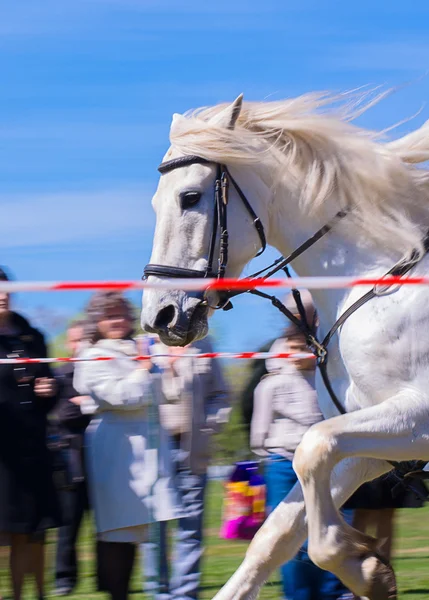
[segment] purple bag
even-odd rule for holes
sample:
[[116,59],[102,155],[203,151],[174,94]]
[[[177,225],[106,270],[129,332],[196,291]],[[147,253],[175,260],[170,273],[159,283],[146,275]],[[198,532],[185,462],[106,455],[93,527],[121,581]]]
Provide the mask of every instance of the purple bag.
[[232,539],[251,540],[265,519],[266,489],[263,477],[258,474],[258,465],[255,461],[236,462],[236,466],[226,485],[223,506],[223,516],[220,537],[224,539]]

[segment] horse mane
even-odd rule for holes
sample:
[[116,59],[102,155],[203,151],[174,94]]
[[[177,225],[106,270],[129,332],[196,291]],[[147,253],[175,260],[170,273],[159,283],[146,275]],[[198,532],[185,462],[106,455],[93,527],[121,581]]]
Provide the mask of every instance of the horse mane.
[[228,105],[222,104],[190,112],[173,121],[170,136],[172,147],[184,154],[196,154],[213,161],[234,165],[264,164],[268,169],[273,188],[278,189],[281,185],[298,196],[301,210],[308,215],[325,215],[327,201],[336,200],[339,209],[348,209],[354,223],[368,238],[390,250],[407,256],[414,248],[423,252],[422,238],[429,225],[429,171],[415,165],[429,160],[429,122],[410,134],[393,141],[386,141],[384,133],[366,130],[351,123],[355,118],[382,99],[383,94],[367,101],[367,94],[352,98],[346,95],[334,96],[324,93],[313,93],[282,101],[258,102],[244,102],[235,128],[231,130],[217,124],[216,117]]

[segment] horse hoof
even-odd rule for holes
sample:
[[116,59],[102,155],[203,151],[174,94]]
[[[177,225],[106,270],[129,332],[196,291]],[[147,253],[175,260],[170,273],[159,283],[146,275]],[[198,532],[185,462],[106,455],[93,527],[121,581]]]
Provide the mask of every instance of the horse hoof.
[[369,590],[366,596],[369,600],[397,600],[397,588],[395,575],[393,569],[389,563],[378,554],[371,554],[364,559],[364,563],[367,563],[366,568],[370,575],[370,583]]

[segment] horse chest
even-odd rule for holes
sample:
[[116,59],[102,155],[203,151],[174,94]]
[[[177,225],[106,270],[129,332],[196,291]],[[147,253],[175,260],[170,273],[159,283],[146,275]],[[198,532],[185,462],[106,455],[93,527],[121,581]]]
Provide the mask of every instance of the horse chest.
[[429,325],[427,310],[427,297],[420,297],[418,302],[410,304],[404,296],[402,289],[398,294],[375,299],[359,309],[345,324],[340,334],[340,349],[347,370],[354,385],[366,395],[370,395],[375,400],[381,401],[387,397],[402,384],[409,385],[424,372],[429,372],[429,337],[426,333]]

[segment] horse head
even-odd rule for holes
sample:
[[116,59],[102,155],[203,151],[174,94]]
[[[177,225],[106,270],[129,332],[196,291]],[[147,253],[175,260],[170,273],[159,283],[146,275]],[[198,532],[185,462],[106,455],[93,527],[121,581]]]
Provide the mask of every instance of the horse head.
[[[221,155],[221,143],[218,151],[196,154],[178,149],[174,143],[185,129],[192,145],[192,133],[188,129],[190,120],[181,115],[173,115],[170,137],[173,141],[160,168],[161,176],[152,204],[156,214],[156,226],[150,263],[144,271],[148,279],[155,281],[163,277],[238,277],[245,266],[265,244],[265,229],[268,219],[266,204],[269,189],[248,165],[233,164]],[[163,342],[169,345],[185,345],[206,335],[208,330],[208,318],[221,301],[217,293],[187,292],[180,290],[147,289],[143,298],[142,326],[146,331],[158,334]],[[208,119],[192,119],[192,126],[205,127],[208,133],[207,143],[229,137],[237,123],[242,106],[242,95]],[[228,182],[222,178],[221,167],[224,175]]]

